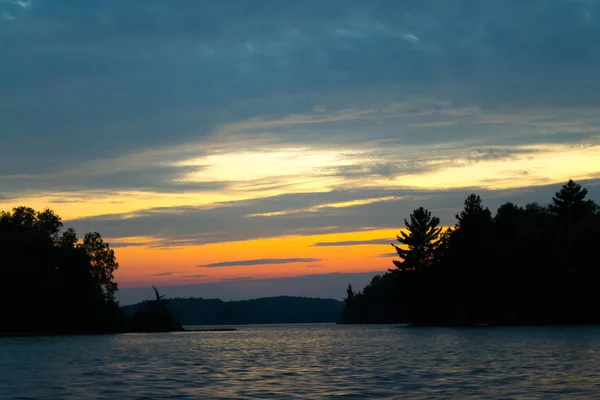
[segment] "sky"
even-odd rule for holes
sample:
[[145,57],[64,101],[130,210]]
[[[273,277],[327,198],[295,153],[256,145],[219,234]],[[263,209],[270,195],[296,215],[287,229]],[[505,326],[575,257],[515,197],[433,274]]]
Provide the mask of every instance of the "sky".
[[0,210],[22,205],[40,209],[50,207],[81,235],[97,230],[115,250],[120,266],[115,276],[122,290],[158,286],[193,294],[218,284],[236,292],[258,286],[246,296],[267,294],[257,282],[285,282],[281,294],[296,293],[308,276],[339,280],[339,292],[320,292],[323,297],[342,297],[347,282],[392,268],[390,244],[414,207],[426,206],[446,225],[452,225],[466,195],[477,192],[493,212],[504,201],[545,203],[569,177],[581,182],[600,200],[600,2],[593,0],[312,0],[298,1],[260,0],[100,0],[0,0]]

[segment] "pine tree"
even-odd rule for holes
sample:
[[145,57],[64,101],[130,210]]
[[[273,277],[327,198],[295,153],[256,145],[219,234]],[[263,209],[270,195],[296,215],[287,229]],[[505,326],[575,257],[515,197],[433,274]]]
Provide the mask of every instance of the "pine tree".
[[549,211],[555,215],[568,220],[577,220],[583,217],[591,215],[596,211],[597,206],[592,200],[585,200],[588,190],[584,188],[572,180],[570,180],[560,188],[562,189],[556,193],[548,207]]
[[396,245],[392,244],[399,256],[403,260],[392,260],[397,269],[390,269],[390,271],[415,270],[419,270],[433,266],[439,258],[440,249],[442,244],[442,228],[438,226],[440,222],[439,218],[432,216],[430,211],[421,207],[414,210],[410,217],[410,221],[404,220],[407,232],[402,232],[397,237],[398,242],[407,247],[403,248]]
[[468,228],[477,225],[482,222],[486,222],[490,221],[492,217],[489,209],[483,207],[481,197],[472,193],[464,200],[464,209],[455,216],[458,221],[456,228]]
[[347,306],[351,304],[353,302],[355,294],[353,290],[352,285],[349,285],[347,289],[347,296],[344,300],[345,305]]
[[347,289],[347,296],[344,300],[344,304],[342,314],[342,321],[345,323],[354,323],[357,319],[357,312],[358,314],[357,306],[355,302],[355,292],[350,284]]

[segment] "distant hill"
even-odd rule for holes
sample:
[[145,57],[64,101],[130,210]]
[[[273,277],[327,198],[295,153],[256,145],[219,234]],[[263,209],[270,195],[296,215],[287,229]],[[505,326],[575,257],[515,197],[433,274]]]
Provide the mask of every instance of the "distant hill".
[[[343,302],[332,299],[280,296],[240,301],[224,301],[217,299],[191,298],[174,298],[168,300],[168,306],[174,318],[178,320],[182,325],[214,325],[247,324],[292,323],[309,323],[340,322]],[[132,314],[139,310],[141,303],[122,307],[123,311],[127,314]]]

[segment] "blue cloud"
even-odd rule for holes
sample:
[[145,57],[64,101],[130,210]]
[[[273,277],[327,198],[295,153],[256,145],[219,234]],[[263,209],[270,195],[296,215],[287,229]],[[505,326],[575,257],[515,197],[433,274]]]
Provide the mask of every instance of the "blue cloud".
[[[380,0],[278,1],[231,0],[226,2],[162,1],[0,0],[0,144],[0,199],[40,195],[53,191],[81,193],[81,202],[91,193],[131,190],[167,193],[231,190],[232,182],[178,183],[178,178],[202,168],[174,167],[174,161],[220,152],[304,146],[335,151],[339,148],[368,149],[371,161],[358,165],[324,168],[323,176],[365,179],[415,174],[452,166],[457,158],[478,162],[535,154],[535,149],[516,148],[524,144],[597,142],[600,137],[600,2],[571,0],[526,1],[518,0]],[[285,195],[199,208],[194,206],[135,211],[127,220],[116,214],[70,221],[79,231],[97,230],[109,238],[150,235],[166,246],[178,243],[200,243],[287,234],[398,226],[413,207],[423,204],[433,208],[446,223],[452,223],[455,209],[470,190],[494,196],[490,203],[514,197],[516,193],[483,191],[477,188],[436,192],[372,188],[346,191],[333,187],[332,192]],[[331,203],[397,195],[406,198],[359,206],[288,214],[284,212]],[[245,191],[287,187],[284,181],[248,182]],[[549,199],[549,187],[540,187],[516,199]],[[246,218],[254,213],[283,212],[281,216]]]
[[[100,2],[34,0],[30,2],[3,1],[0,9],[16,17],[0,22],[0,56],[4,61],[0,67],[0,117],[5,141],[0,152],[0,170],[14,172],[73,166],[88,159],[97,159],[206,138],[222,123],[255,117],[280,118],[286,115],[312,112],[317,105],[330,110],[376,108],[428,97],[444,101],[433,107],[416,103],[408,111],[417,116],[424,108],[439,112],[449,107],[475,106],[488,111],[557,107],[597,107],[600,100],[600,24],[600,2],[552,0],[540,7],[538,2],[482,0],[477,2],[441,1],[311,1],[290,3],[267,0],[258,5],[244,0],[216,3],[180,1],[123,2],[115,0]],[[432,143],[448,136],[446,131],[414,135],[414,129],[407,129],[402,139]],[[390,120],[368,135],[398,136],[397,121]],[[455,135],[482,135],[480,130],[462,127],[453,129]],[[365,133],[347,136],[358,143],[368,138]],[[26,165],[18,161],[25,155],[34,155]],[[303,139],[292,131],[287,141]]]

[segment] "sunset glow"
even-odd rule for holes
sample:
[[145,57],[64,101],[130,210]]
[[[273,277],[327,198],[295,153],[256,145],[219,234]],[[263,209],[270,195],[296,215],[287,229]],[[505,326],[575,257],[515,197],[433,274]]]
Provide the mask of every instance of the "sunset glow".
[[[116,276],[120,286],[176,285],[334,273],[383,272],[392,267],[390,245],[413,209],[423,205],[451,227],[466,195],[476,191],[493,212],[503,200],[547,203],[559,185],[571,178],[584,183],[592,195],[600,190],[600,125],[598,7],[594,2],[569,2],[558,15],[571,18],[569,24],[559,24],[534,6],[523,4],[523,12],[498,12],[481,6],[462,22],[448,17],[440,7],[349,5],[343,9],[299,10],[276,7],[270,20],[251,10],[241,19],[233,9],[210,14],[213,5],[190,5],[186,11],[162,2],[147,14],[124,4],[110,10],[97,6],[66,7],[31,0],[26,7],[0,1],[1,59],[11,61],[2,66],[0,173],[0,210],[21,206],[53,210],[81,235],[96,230],[115,248],[120,266]],[[194,20],[206,13],[215,17],[215,32]],[[556,34],[533,25],[556,26]],[[341,245],[314,245],[334,241]],[[230,265],[237,260],[249,265]]]

